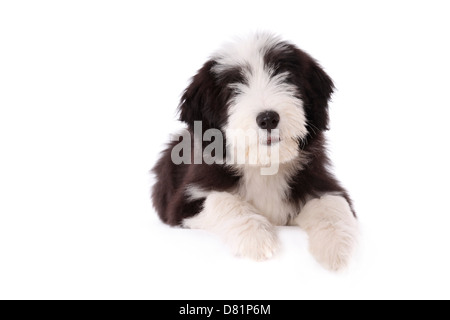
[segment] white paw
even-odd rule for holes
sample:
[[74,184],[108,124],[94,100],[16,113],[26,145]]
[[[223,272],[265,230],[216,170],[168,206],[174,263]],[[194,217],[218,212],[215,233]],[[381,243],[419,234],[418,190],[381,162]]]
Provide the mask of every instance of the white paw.
[[353,223],[350,225],[344,225],[338,222],[324,221],[320,222],[314,229],[309,232],[309,245],[310,251],[317,261],[326,268],[333,271],[338,271],[344,269],[348,264],[352,255],[357,242],[357,224],[355,218]]
[[295,221],[308,233],[310,251],[317,261],[322,264],[325,268],[335,271],[341,270],[347,266],[354,251],[359,233],[359,229],[357,221],[352,212],[348,203],[343,197],[331,195],[326,195],[319,198],[308,201]]
[[232,247],[235,254],[239,256],[249,258],[260,261],[271,258],[274,254],[278,247],[278,240],[273,226],[269,222],[251,221],[242,226],[242,228],[233,240]]

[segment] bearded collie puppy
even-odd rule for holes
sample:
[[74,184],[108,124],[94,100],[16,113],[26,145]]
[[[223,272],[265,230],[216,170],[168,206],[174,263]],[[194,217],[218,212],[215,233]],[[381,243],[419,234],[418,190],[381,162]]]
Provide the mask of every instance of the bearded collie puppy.
[[289,42],[267,33],[259,33],[226,45],[211,57],[196,74],[182,96],[179,107],[180,119],[188,127],[173,139],[153,169],[156,179],[152,194],[153,204],[162,221],[170,225],[207,230],[223,238],[236,255],[261,260],[272,257],[279,245],[275,226],[296,225],[308,233],[310,251],[317,261],[329,270],[338,270],[348,265],[357,239],[358,225],[349,195],[329,170],[329,160],[326,153],[324,131],[328,130],[328,102],[334,88],[332,80],[312,57]]

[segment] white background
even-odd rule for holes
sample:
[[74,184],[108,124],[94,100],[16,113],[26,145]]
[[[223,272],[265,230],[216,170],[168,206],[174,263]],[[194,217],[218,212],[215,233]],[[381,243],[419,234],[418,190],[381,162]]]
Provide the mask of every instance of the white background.
[[[450,298],[449,128],[450,62],[448,3],[444,1],[242,1],[1,1],[0,10],[0,298],[160,298],[286,299],[343,298]],[[148,197],[152,179],[148,173],[171,132],[180,126],[176,121],[176,108],[181,93],[189,79],[213,51],[226,40],[256,30],[272,31],[295,43],[318,59],[335,82],[337,89],[331,104],[330,150],[337,174],[354,198],[363,233],[359,254],[348,271],[337,275],[321,269],[307,251],[307,236],[297,228],[279,228],[283,248],[273,260],[260,263],[232,257],[226,246],[217,238],[205,232],[170,228],[159,222]]]

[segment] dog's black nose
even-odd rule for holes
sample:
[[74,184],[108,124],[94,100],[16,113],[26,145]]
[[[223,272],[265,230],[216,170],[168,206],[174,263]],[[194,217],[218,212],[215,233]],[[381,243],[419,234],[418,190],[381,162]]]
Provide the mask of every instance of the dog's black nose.
[[256,119],[257,125],[262,129],[264,129],[269,130],[274,129],[278,126],[280,119],[280,117],[278,113],[274,111],[266,111],[259,114]]

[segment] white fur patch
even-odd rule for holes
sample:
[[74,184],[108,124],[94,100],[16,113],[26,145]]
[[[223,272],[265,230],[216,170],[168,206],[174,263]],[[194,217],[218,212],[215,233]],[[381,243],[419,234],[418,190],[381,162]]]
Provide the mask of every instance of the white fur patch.
[[185,194],[189,201],[193,201],[206,198],[211,192],[212,191],[207,191],[193,184],[187,185],[185,193]]
[[290,219],[296,215],[298,208],[287,200],[289,189],[289,182],[291,177],[297,170],[301,169],[302,163],[299,161],[294,161],[290,163],[281,165],[279,171],[276,175],[261,175],[259,168],[248,166],[243,167],[241,171],[243,176],[240,183],[238,191],[241,198],[253,206],[272,223],[279,226],[287,225]]
[[281,47],[283,42],[280,37],[274,35],[269,33],[257,33],[244,38],[240,38],[236,37],[234,42],[227,43],[218,51],[212,56],[219,64],[215,67],[215,71],[219,73],[231,67],[240,66],[245,66],[248,62],[258,61],[263,58],[265,54],[269,49],[274,48]]
[[337,271],[347,266],[357,242],[357,238],[359,233],[358,224],[351,211],[349,204],[343,197],[334,195],[324,195],[322,197],[308,201],[302,209],[295,221],[300,227],[306,231],[309,236],[309,244],[311,253],[316,259],[320,263],[325,267],[331,270]]
[[207,230],[219,235],[230,245],[234,253],[239,256],[248,257],[257,260],[262,260],[270,258],[278,247],[278,242],[274,227],[266,218],[256,212],[256,210],[249,204],[241,200],[236,196],[226,192],[213,192],[206,198],[203,209],[197,216],[183,220],[183,226],[190,228],[195,228]]

